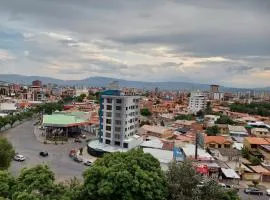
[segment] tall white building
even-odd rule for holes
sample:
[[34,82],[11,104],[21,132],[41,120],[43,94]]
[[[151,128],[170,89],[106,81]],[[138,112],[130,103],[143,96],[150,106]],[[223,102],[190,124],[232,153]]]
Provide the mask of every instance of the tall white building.
[[101,104],[100,115],[100,135],[99,142],[104,144],[122,148],[129,149],[133,148],[138,145],[138,141],[134,138],[138,131],[139,125],[139,96],[128,96],[122,93],[118,90],[106,90],[101,95],[101,99],[100,106]]
[[189,111],[193,113],[197,113],[198,111],[203,110],[206,108],[207,102],[207,95],[205,93],[197,92],[192,92],[190,96],[188,110],[189,108]]

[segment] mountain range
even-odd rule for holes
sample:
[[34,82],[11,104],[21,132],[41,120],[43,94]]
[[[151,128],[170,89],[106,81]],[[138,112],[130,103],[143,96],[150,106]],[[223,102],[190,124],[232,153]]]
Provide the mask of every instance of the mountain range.
[[[110,82],[117,81],[120,87],[125,87],[145,89],[153,89],[157,87],[162,90],[209,90],[209,84],[204,84],[184,82],[153,82],[133,81],[104,77],[90,77],[85,79],[79,80],[64,80],[47,77],[41,76],[27,76],[12,74],[0,74],[0,81],[5,81],[5,82],[29,85],[35,80],[40,80],[44,84],[50,83],[59,85],[64,86],[76,86],[81,87],[85,86],[98,87],[106,87]],[[270,87],[262,88],[249,89],[245,88],[233,88],[220,86],[220,90],[225,92],[230,91],[230,92],[254,90],[259,91],[270,91]]]

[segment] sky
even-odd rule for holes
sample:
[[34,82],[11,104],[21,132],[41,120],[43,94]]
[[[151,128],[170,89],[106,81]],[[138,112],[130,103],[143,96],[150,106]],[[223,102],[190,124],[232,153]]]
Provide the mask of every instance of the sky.
[[129,80],[148,81],[181,81],[212,84],[219,84],[232,87],[265,87],[270,85],[270,0],[143,0],[7,0],[0,0],[0,74],[39,75],[62,79],[81,79],[93,76],[104,76]]

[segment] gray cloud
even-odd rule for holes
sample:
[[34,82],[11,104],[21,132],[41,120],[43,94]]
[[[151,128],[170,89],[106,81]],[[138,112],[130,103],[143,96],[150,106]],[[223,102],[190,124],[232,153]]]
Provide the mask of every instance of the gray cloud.
[[[236,79],[240,76],[269,70],[270,62],[270,27],[268,26],[270,18],[270,0],[240,0],[236,1],[230,0],[192,0],[188,1],[182,0],[139,0],[135,1],[119,0],[110,1],[104,0],[76,0],[25,0],[21,1],[13,0],[0,0],[0,46],[5,50],[9,50],[17,59],[5,63],[5,72],[12,69],[12,73],[35,73],[34,67],[41,67],[35,72],[64,78],[63,74],[78,78],[94,74],[104,74],[115,77],[142,80],[146,79],[157,80],[178,80],[184,78],[198,82],[223,82],[229,85],[231,79]],[[261,79],[257,84],[270,85],[269,79]],[[15,36],[10,30],[8,35],[1,32],[6,29],[15,31]],[[56,66],[55,71],[45,70],[52,66]],[[245,79],[240,79],[243,81],[236,84],[245,85]],[[24,52],[29,52],[29,56],[25,56]]]

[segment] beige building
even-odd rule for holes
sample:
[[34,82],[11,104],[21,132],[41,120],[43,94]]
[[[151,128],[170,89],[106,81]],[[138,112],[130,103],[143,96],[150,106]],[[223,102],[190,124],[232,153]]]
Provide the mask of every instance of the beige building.
[[268,129],[264,128],[252,128],[251,130],[251,134],[257,137],[270,137],[270,133],[269,133]]

